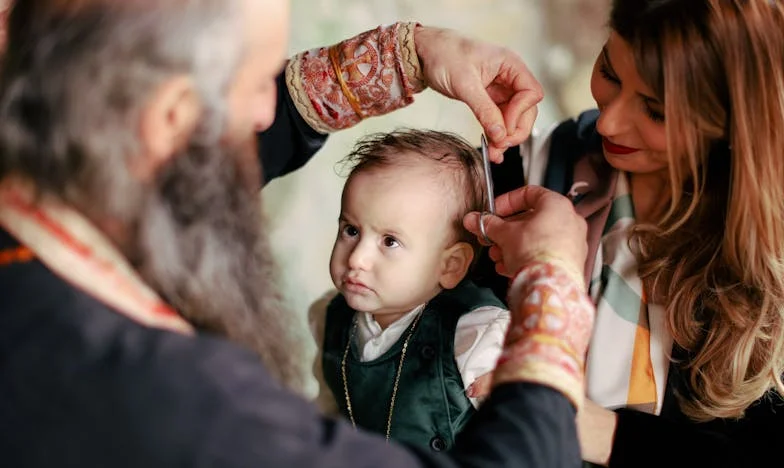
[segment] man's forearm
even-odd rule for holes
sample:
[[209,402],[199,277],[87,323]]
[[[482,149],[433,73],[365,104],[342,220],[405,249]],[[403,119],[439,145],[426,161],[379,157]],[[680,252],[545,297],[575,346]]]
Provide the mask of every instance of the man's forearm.
[[517,468],[536,467],[580,467],[582,463],[575,423],[575,409],[569,399],[555,389],[533,383],[506,383],[496,387],[457,439],[452,456],[458,466],[485,467],[513,467]]
[[298,112],[291,99],[285,81],[285,77],[282,72],[277,79],[278,89],[278,95],[275,119],[271,127],[257,136],[259,157],[262,168],[262,185],[265,185],[275,178],[283,176],[298,169],[307,163],[310,159],[323,145],[326,141],[328,135],[319,133],[306,122]]
[[304,166],[323,145],[329,133],[351,127],[366,118],[385,114],[410,104],[414,95],[425,88],[421,67],[414,43],[414,23],[396,23],[392,25],[370,30],[331,46],[313,49],[296,55],[287,63],[285,70],[278,78],[278,103],[274,122],[268,130],[259,134],[259,149],[263,170],[263,184]]

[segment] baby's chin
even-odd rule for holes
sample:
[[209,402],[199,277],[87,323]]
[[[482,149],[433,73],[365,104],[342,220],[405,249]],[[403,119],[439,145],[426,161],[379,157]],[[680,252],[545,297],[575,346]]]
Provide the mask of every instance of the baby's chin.
[[[344,292],[343,295],[347,303],[351,309],[357,312],[366,313],[377,317],[392,316],[397,316],[409,311],[411,309],[402,310],[399,312],[395,312],[396,308],[392,310],[377,297],[374,294],[366,295],[347,293]],[[410,308],[413,309],[414,305]]]
[[370,313],[372,314],[380,310],[381,306],[376,298],[368,296],[371,294],[364,294],[346,290],[342,288],[341,292],[348,305],[354,310],[360,312]]

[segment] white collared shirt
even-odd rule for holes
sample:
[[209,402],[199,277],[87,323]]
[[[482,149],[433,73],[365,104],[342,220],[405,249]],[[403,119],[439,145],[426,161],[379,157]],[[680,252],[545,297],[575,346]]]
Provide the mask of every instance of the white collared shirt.
[[[455,334],[455,360],[466,390],[475,379],[493,370],[502,350],[505,336],[510,320],[509,310],[493,306],[483,306],[463,315],[458,321]],[[398,341],[417,315],[423,311],[425,305],[420,305],[382,330],[371,313],[357,313],[357,330],[356,337],[360,360],[364,362],[376,359],[385,353]],[[478,399],[470,398],[472,404],[477,408],[479,403]]]

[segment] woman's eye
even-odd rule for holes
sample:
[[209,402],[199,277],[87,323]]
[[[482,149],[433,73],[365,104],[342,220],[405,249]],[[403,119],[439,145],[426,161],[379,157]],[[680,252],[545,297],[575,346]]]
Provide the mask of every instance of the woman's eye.
[[660,112],[654,109],[649,105],[646,104],[645,107],[646,112],[649,118],[653,121],[657,123],[659,123],[663,122],[665,118],[663,114],[663,113]]
[[603,78],[608,81],[615,84],[620,84],[620,80],[610,72],[608,68],[605,64],[601,64],[599,68],[599,71]]

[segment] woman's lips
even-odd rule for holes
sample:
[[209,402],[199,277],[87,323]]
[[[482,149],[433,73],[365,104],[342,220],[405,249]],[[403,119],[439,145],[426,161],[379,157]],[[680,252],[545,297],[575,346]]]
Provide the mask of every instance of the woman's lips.
[[608,152],[614,154],[624,155],[634,153],[640,150],[637,148],[633,148],[615,144],[608,139],[603,137],[602,141],[604,149]]

